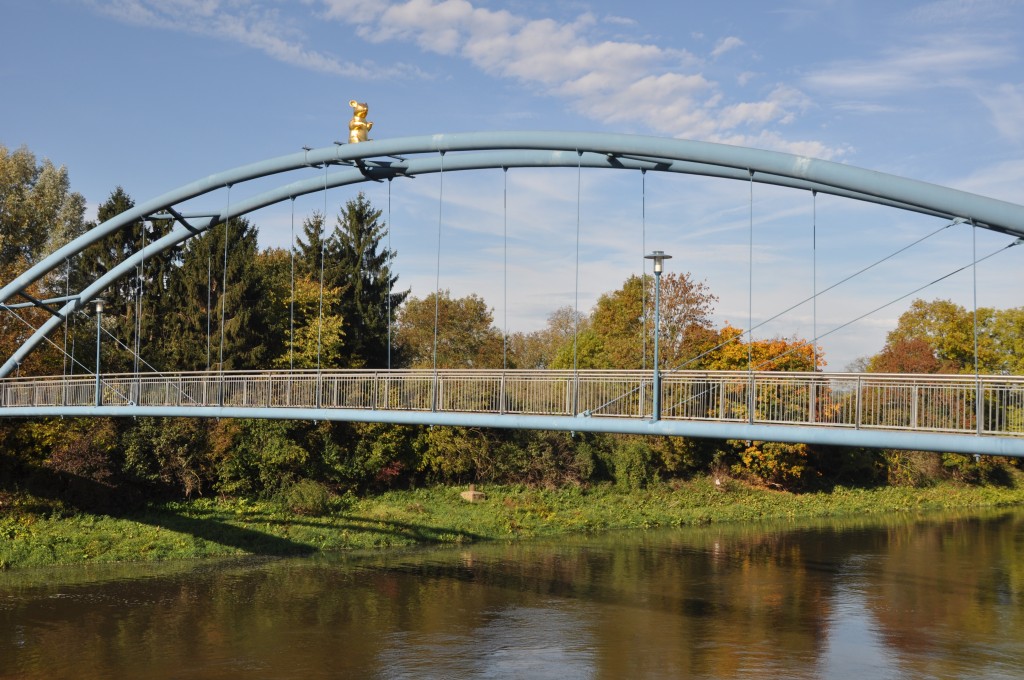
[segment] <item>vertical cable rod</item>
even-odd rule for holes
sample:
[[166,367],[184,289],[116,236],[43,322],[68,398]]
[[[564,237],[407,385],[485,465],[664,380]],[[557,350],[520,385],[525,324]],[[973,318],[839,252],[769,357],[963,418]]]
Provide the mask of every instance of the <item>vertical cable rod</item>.
[[432,358],[433,372],[431,396],[432,410],[436,411],[438,407],[438,337],[439,315],[440,283],[440,266],[442,242],[444,161],[445,153],[442,149],[440,154],[438,221],[435,278],[435,309],[433,335],[433,343]]
[[[69,323],[68,314],[64,315],[64,338],[62,364],[62,375],[66,377],[68,373],[68,355],[67,351],[69,328]],[[66,273],[65,298],[70,298],[70,284],[71,270],[70,259],[66,258]],[[73,370],[73,360],[72,362],[72,372]]]
[[220,299],[220,332],[219,365],[219,405],[224,406],[224,359],[225,337],[226,302],[228,257],[230,207],[230,197],[231,187],[230,183],[227,187],[227,206],[225,210],[224,229],[223,267],[222,278],[222,287]]
[[290,238],[290,292],[289,315],[289,367],[290,371],[294,371],[294,352],[295,340],[294,336],[295,328],[295,231],[295,196],[291,196]]
[[579,270],[580,248],[581,214],[581,162],[582,152],[577,149],[578,163],[577,188],[575,263],[575,294],[573,324],[573,383],[574,387],[573,394],[572,415],[579,413],[579,384],[578,361],[578,336],[579,314]]
[[754,170],[748,170],[749,176],[749,218],[748,241],[748,327],[747,331],[748,339],[747,347],[748,369],[748,422],[753,423],[755,401],[752,356],[753,332],[752,312],[753,278],[753,204]]
[[208,264],[207,295],[206,317],[207,333],[206,370],[208,373],[211,368],[212,346],[211,338],[212,334],[212,258],[211,239],[208,234],[207,241]]
[[975,384],[976,393],[975,400],[976,434],[980,435],[983,431],[983,397],[980,376],[979,353],[979,335],[977,289],[977,225],[971,219],[972,249],[972,277],[973,299],[973,341]]
[[812,354],[813,360],[812,371],[818,371],[817,338],[817,298],[816,277],[817,273],[816,260],[816,201],[817,191],[812,189],[812,339]]
[[141,237],[141,257],[139,266],[138,289],[138,295],[136,309],[136,340],[134,362],[134,373],[138,376],[139,370],[141,347],[143,298],[145,290],[144,283],[144,272],[147,241],[147,235],[145,227],[145,221],[140,222]]
[[641,369],[646,372],[647,346],[647,338],[648,334],[647,321],[646,280],[646,264],[647,260],[646,241],[646,169],[641,169],[642,187],[641,223],[642,227],[641,252],[642,262],[642,267],[641,288],[642,292],[641,309],[641,321],[642,327],[641,331],[642,339],[642,364]]
[[388,282],[387,305],[388,330],[387,339],[387,368],[389,371],[392,367],[392,306],[393,284],[393,255],[391,234],[392,228],[392,201],[391,190],[393,177],[388,177],[388,201],[387,246],[388,253],[387,264],[387,278]]
[[507,176],[508,168],[503,166],[503,279],[503,370],[507,370],[508,310],[508,214],[507,189]]
[[[322,336],[324,301],[324,288],[327,230],[327,213],[328,209],[327,192],[328,179],[327,174],[328,165],[324,162],[324,208],[320,233],[320,258],[318,315],[317,336],[317,362],[316,367],[319,383],[319,378],[321,370]],[[317,402],[319,406],[319,385],[318,387]]]

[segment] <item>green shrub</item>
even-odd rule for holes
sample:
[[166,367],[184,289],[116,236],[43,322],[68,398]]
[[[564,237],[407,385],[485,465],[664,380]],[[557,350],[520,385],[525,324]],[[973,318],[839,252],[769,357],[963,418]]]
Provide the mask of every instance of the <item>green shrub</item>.
[[322,516],[330,513],[337,505],[337,498],[328,487],[321,483],[307,479],[302,479],[287,485],[281,489],[275,497],[278,503],[286,510],[299,515],[310,516]]
[[644,488],[657,479],[656,458],[654,451],[646,442],[635,439],[630,439],[625,441],[616,442],[612,450],[613,472],[616,484],[624,488],[634,490]]

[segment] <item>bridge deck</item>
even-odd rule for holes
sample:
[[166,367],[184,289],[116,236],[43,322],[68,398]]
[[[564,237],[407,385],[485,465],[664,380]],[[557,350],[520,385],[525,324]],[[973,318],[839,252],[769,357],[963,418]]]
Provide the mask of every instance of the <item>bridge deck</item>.
[[[561,416],[583,415],[598,418],[650,419],[652,406],[651,373],[639,371],[425,370],[232,371],[101,375],[103,404],[129,416],[134,407],[205,407],[323,409]],[[690,371],[662,373],[662,419],[705,421],[1024,437],[1024,377],[956,375],[916,375]],[[31,408],[95,406],[95,375],[0,379],[0,415],[15,408],[21,414]]]

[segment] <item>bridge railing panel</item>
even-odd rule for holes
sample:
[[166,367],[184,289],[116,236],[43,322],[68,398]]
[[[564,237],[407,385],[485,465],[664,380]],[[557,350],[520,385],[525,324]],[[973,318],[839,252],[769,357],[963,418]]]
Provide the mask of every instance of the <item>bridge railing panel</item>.
[[[652,378],[651,371],[478,370],[329,370],[321,371],[244,371],[101,375],[101,397],[105,406],[206,406],[426,410],[568,416],[585,413],[594,417],[648,418],[652,412]],[[886,429],[992,435],[1024,435],[1024,376],[849,374],[685,371],[662,374],[662,418]],[[84,374],[72,377],[23,377],[0,380],[0,407],[94,406],[96,377]],[[981,386],[981,406],[974,395]]]
[[533,372],[506,372],[504,391],[505,399],[505,412],[529,415],[571,415],[574,396],[572,372],[556,371],[545,372],[535,371]]

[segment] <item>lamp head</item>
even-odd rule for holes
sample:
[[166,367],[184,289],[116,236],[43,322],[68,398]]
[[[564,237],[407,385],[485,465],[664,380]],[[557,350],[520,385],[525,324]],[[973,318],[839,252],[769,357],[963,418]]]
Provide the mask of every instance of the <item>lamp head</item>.
[[654,274],[661,274],[663,270],[663,266],[664,260],[670,259],[673,257],[659,250],[655,250],[650,254],[646,255],[644,259],[650,259],[654,261]]

